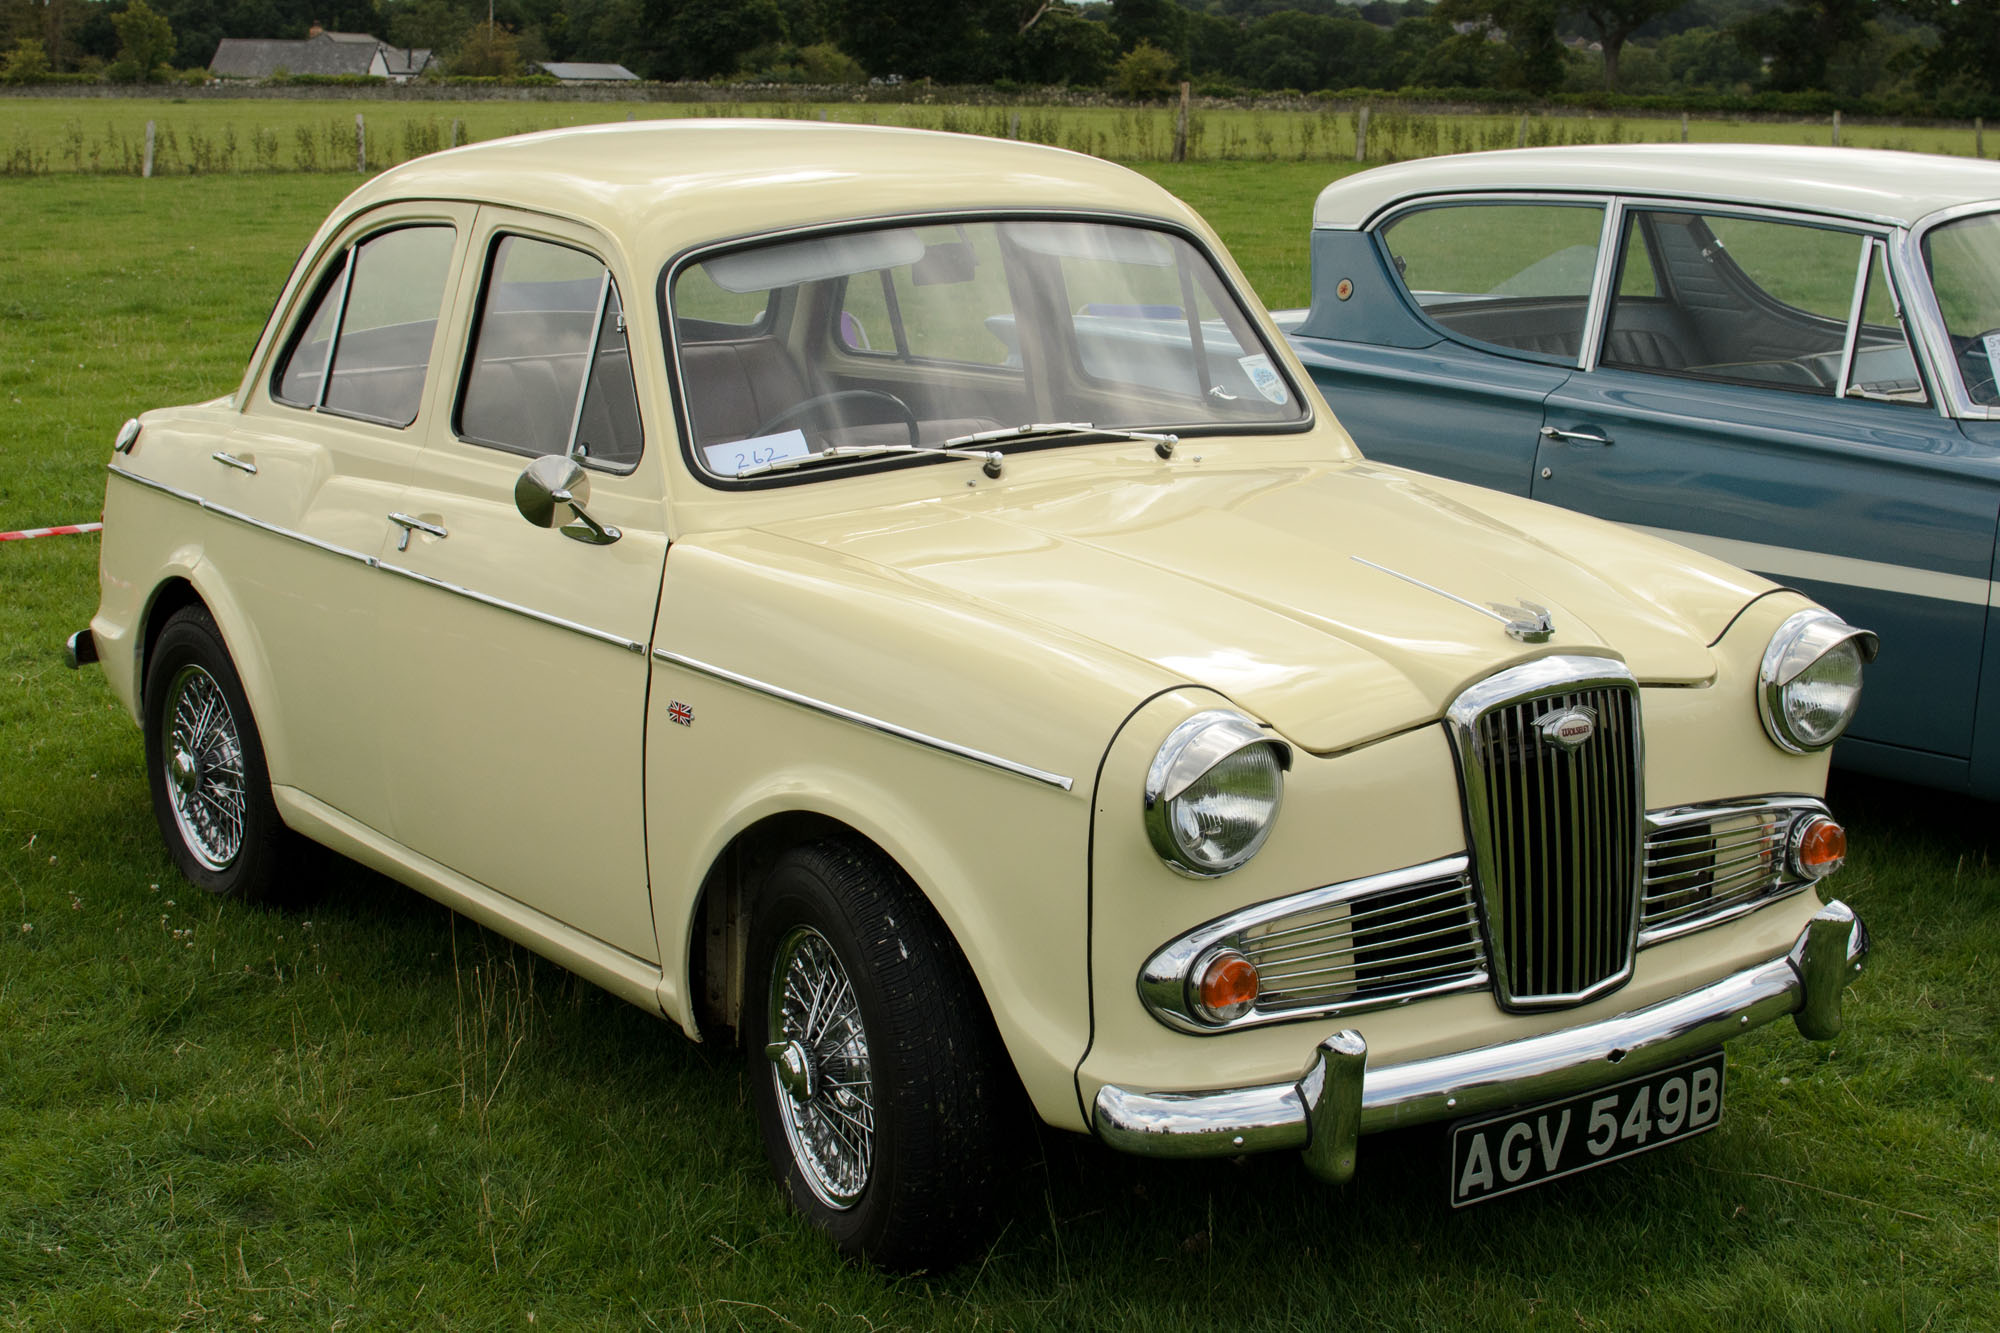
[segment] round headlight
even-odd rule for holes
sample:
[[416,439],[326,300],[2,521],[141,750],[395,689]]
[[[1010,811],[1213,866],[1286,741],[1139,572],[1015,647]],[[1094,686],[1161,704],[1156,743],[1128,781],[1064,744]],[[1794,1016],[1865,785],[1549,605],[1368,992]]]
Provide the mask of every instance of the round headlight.
[[1217,710],[1196,714],[1171,731],[1149,768],[1145,792],[1145,823],[1151,844],[1169,866],[1191,876],[1212,877],[1232,872],[1253,857],[1267,838],[1282,801],[1283,772],[1290,764],[1290,750],[1240,714]]
[[1876,656],[1876,635],[1850,626],[1829,612],[1817,609],[1799,612],[1785,621],[1773,636],[1762,661],[1758,699],[1762,721],[1772,740],[1789,753],[1804,753],[1826,748],[1845,732],[1859,705],[1864,664]]

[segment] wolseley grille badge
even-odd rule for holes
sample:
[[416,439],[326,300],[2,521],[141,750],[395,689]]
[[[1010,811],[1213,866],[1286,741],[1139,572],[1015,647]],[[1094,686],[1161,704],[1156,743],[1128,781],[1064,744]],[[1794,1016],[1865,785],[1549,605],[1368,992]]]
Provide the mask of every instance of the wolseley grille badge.
[[1595,735],[1596,719],[1594,711],[1585,707],[1575,707],[1536,718],[1535,724],[1544,743],[1566,752],[1572,752],[1580,748]]

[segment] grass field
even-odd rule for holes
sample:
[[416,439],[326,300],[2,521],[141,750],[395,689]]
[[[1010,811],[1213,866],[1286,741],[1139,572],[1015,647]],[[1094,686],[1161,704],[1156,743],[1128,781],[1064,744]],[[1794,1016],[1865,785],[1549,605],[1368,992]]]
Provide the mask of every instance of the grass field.
[[[57,647],[95,606],[95,538],[0,543],[0,1226],[0,1329],[1127,1329],[1993,1329],[2000,1314],[2000,841],[1993,808],[1886,784],[1840,782],[1832,795],[1856,848],[1836,887],[1876,931],[1876,960],[1849,997],[1849,1031],[1828,1047],[1803,1044],[1784,1022],[1731,1046],[1727,1116],[1707,1137],[1461,1214],[1447,1209],[1436,1130],[1365,1141],[1359,1179],[1341,1190],[1314,1185],[1291,1156],[1181,1165],[1122,1158],[1078,1137],[1045,1134],[1012,1177],[998,1240],[983,1258],[946,1275],[890,1279],[841,1263],[788,1213],[764,1170],[739,1065],[383,879],[334,865],[299,902],[262,910],[206,899],[172,874],[149,813],[137,734],[94,671],[65,672]],[[287,174],[141,180],[55,176],[0,185],[0,530],[96,517],[112,431],[139,408],[229,391],[293,255],[350,179]],[[1215,220],[1267,301],[1303,301],[1305,219],[1327,165],[1224,163],[1147,169]]]
[[[355,115],[365,117],[367,164],[375,170],[451,144],[540,129],[635,118],[698,116],[778,116],[908,126],[1029,139],[1133,162],[1170,159],[1175,114],[1165,109],[986,107],[847,103],[453,102],[0,98],[9,129],[0,142],[0,174],[27,175],[72,171],[139,174],[147,122],[155,123],[157,175],[251,171],[353,171],[357,163]],[[1384,108],[1372,112],[1367,159],[1378,162],[1517,145],[1678,141],[1681,121],[1607,114],[1551,116],[1422,114]],[[1340,105],[1320,111],[1203,110],[1190,118],[1189,156],[1192,160],[1353,161],[1359,111]],[[1848,145],[1970,156],[1977,144],[1974,128],[1849,124],[1840,139]],[[1826,144],[1831,123],[1696,119],[1687,130],[1691,141]],[[2000,154],[1999,129],[1988,153]]]

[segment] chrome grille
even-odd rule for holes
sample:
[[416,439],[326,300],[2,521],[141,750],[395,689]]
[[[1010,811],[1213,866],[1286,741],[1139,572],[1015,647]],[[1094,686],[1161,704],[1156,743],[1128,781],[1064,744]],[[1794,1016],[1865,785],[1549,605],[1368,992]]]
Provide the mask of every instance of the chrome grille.
[[1397,1000],[1485,981],[1485,962],[1469,880],[1463,876],[1392,889],[1281,917],[1249,927],[1238,936],[1238,949],[1256,965],[1261,980],[1255,1008],[1268,1014]]
[[[1611,990],[1630,976],[1636,942],[1643,806],[1637,689],[1622,664],[1598,659],[1553,658],[1510,670],[1470,690],[1450,710],[1465,789],[1471,849],[1497,996],[1506,1008],[1539,1008],[1575,1004]],[[1572,750],[1545,740],[1542,726],[1555,716],[1582,711],[1594,719],[1594,734]]]
[[1772,798],[1763,800],[1653,812],[1649,817],[1640,925],[1641,945],[1651,944],[1711,925],[1806,886],[1807,881],[1792,874],[1787,861],[1788,840],[1799,817],[1825,811],[1821,803],[1804,798]]

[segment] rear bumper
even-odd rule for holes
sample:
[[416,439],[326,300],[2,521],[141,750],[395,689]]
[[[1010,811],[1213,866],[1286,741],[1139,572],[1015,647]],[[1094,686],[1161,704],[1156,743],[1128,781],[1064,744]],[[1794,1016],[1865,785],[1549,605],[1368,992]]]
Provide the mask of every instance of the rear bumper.
[[1813,916],[1788,954],[1673,999],[1598,1021],[1513,1042],[1370,1069],[1363,1033],[1347,1028],[1322,1040],[1305,1074],[1295,1082],[1201,1092],[1143,1092],[1106,1084],[1095,1098],[1093,1128],[1102,1139],[1119,1150],[1164,1157],[1223,1156],[1285,1148],[1301,1149],[1313,1173],[1336,1183],[1352,1176],[1359,1134],[1568,1096],[1660,1068],[1720,1045],[1725,1039],[1791,1013],[1804,1037],[1828,1040],[1841,1029],[1841,991],[1860,970],[1869,948],[1868,932],[1853,910],[1835,900]]
[[68,668],[75,669],[99,662],[99,654],[92,629],[86,628],[71,634],[65,642],[64,659]]

